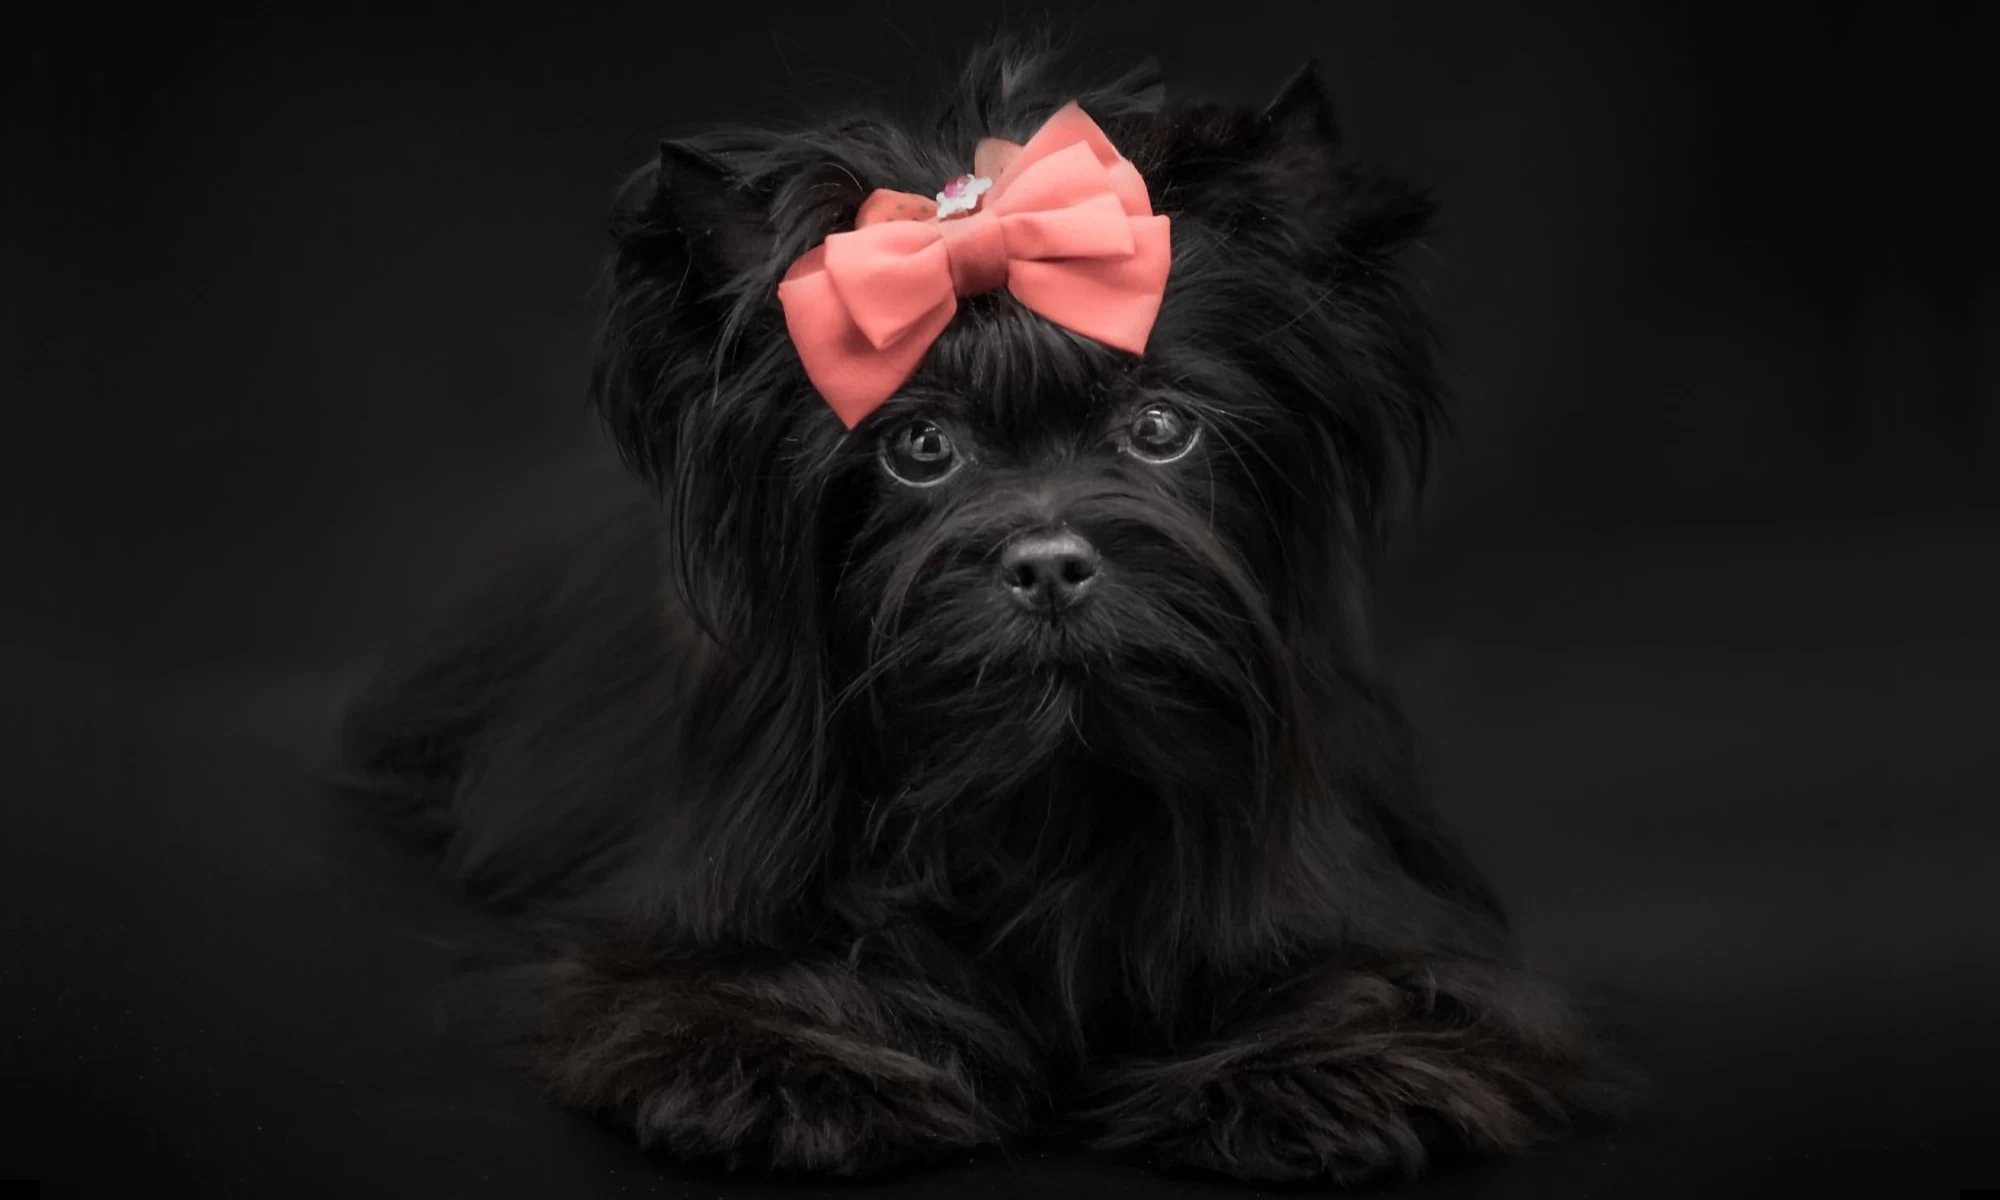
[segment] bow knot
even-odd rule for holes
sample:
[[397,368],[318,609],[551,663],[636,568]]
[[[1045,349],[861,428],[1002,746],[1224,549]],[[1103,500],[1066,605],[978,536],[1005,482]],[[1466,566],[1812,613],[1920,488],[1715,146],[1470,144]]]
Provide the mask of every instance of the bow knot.
[[793,265],[778,288],[789,331],[811,381],[850,430],[901,386],[957,310],[957,299],[1004,288],[1029,309],[1084,336],[1135,354],[1142,352],[1158,312],[1170,263],[1168,218],[1153,214],[1144,181],[1080,107],[1072,103],[1059,110],[1024,146],[985,138],[975,156],[975,172],[933,199],[879,189],[864,202],[853,230],[830,235]]
[[1010,252],[1005,226],[988,213],[962,219],[945,220],[938,227],[950,269],[955,295],[965,297],[999,289],[1006,284],[1009,272]]

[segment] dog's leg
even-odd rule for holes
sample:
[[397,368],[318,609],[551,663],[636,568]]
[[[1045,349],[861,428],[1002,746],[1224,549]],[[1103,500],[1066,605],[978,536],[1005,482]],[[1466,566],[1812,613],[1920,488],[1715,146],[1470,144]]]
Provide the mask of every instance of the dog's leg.
[[1631,1086],[1561,1000],[1531,976],[1507,966],[1453,961],[1396,969],[1324,970],[1263,990],[1253,1011],[1183,1057],[1119,1063],[1106,1068],[1094,1112],[1101,1148],[1143,1151],[1162,1165],[1210,1170],[1260,1182],[1322,1178],[1346,1184],[1385,1174],[1415,1175],[1436,1151],[1518,1152],[1564,1129],[1577,1117],[1617,1111]]
[[564,1104],[610,1116],[633,1129],[642,1143],[687,1159],[716,1159],[733,1168],[858,1175],[943,1153],[997,1145],[1026,1122],[1038,1075],[1029,1051],[1017,1036],[978,1007],[926,983],[868,975],[843,961],[745,961],[703,956],[612,956],[570,954],[518,969],[488,996],[502,996],[499,1033],[513,1055]]

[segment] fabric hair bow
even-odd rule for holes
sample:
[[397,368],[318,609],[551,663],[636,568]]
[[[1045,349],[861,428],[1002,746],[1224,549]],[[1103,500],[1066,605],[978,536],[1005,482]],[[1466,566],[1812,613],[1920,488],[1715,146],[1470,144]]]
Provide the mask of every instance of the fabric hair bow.
[[1168,217],[1153,214],[1144,181],[1074,101],[1056,112],[1023,146],[990,137],[977,145],[973,174],[955,180],[933,200],[907,193],[876,189],[859,209],[854,230],[832,234],[792,265],[777,289],[789,332],[809,378],[848,429],[853,428],[906,381],[957,310],[957,298],[1005,288],[1028,309],[1083,336],[1134,354],[1143,352],[1161,303],[1171,258]]

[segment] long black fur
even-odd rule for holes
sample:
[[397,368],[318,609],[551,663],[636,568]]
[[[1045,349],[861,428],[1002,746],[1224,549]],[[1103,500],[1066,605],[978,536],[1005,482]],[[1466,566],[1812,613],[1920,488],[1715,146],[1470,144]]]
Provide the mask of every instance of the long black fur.
[[[620,204],[596,402],[637,483],[588,533],[544,550],[394,661],[355,702],[345,744],[359,792],[439,848],[447,876],[537,933],[538,956],[488,981],[510,1052],[563,1103],[609,1114],[676,1155],[756,1168],[858,1173],[1052,1129],[1173,1164],[1268,1180],[1416,1172],[1441,1147],[1516,1152],[1619,1105],[1627,1078],[1576,1010],[1526,968],[1496,897],[1424,800],[1408,727],[1368,664],[1361,598],[1366,568],[1400,506],[1415,494],[1443,410],[1431,332],[1398,263],[1432,218],[1422,193],[1347,165],[1322,87],[1308,69],[1266,109],[1165,108],[1149,74],[1074,93],[1046,54],[1002,42],[978,54],[927,127],[861,118],[794,132],[732,131],[667,144]],[[1066,333],[998,294],[969,300],[907,387],[850,435],[811,389],[785,336],[773,289],[790,261],[851,219],[872,187],[931,192],[990,134],[1018,140],[1075,97],[1141,171],[1173,230],[1173,273],[1148,353],[1136,359]],[[993,584],[994,557],[1008,535],[1059,521],[1087,533],[1107,563],[1100,595],[1058,628],[1017,617]],[[877,464],[879,436],[920,413],[977,456],[940,488],[897,485]],[[1120,454],[1111,438],[1139,406],[1164,400],[1199,417],[1203,438],[1181,462],[1155,466]]]

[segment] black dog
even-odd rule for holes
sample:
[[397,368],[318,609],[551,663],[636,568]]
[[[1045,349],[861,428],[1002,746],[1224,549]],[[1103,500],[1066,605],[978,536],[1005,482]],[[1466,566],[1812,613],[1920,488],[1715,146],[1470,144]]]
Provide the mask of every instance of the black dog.
[[[928,128],[856,120],[812,133],[733,133],[668,144],[622,206],[597,393],[603,417],[648,493],[492,589],[360,697],[347,735],[352,768],[374,798],[438,842],[449,877],[538,931],[541,957],[492,981],[512,1053],[564,1103],[615,1116],[651,1146],[746,1167],[853,1173],[1053,1130],[1170,1163],[1265,1180],[1415,1172],[1440,1148],[1514,1152],[1618,1104],[1625,1076],[1569,1005],[1526,969],[1492,892],[1426,806],[1404,721],[1365,662],[1362,573],[1397,507],[1414,492],[1441,413],[1431,334],[1396,266],[1432,215],[1422,194],[1344,164],[1326,96],[1309,69],[1263,111],[1165,110],[1144,74],[1078,94],[1057,86],[1043,57],[996,48],[979,55]],[[1022,138],[1073,97],[1137,167],[1172,228],[1172,272],[1147,352],[1134,356],[1069,333],[999,293],[968,299],[897,396],[848,433],[805,379],[773,296],[781,273],[881,187],[924,191],[962,171],[980,137]]]

